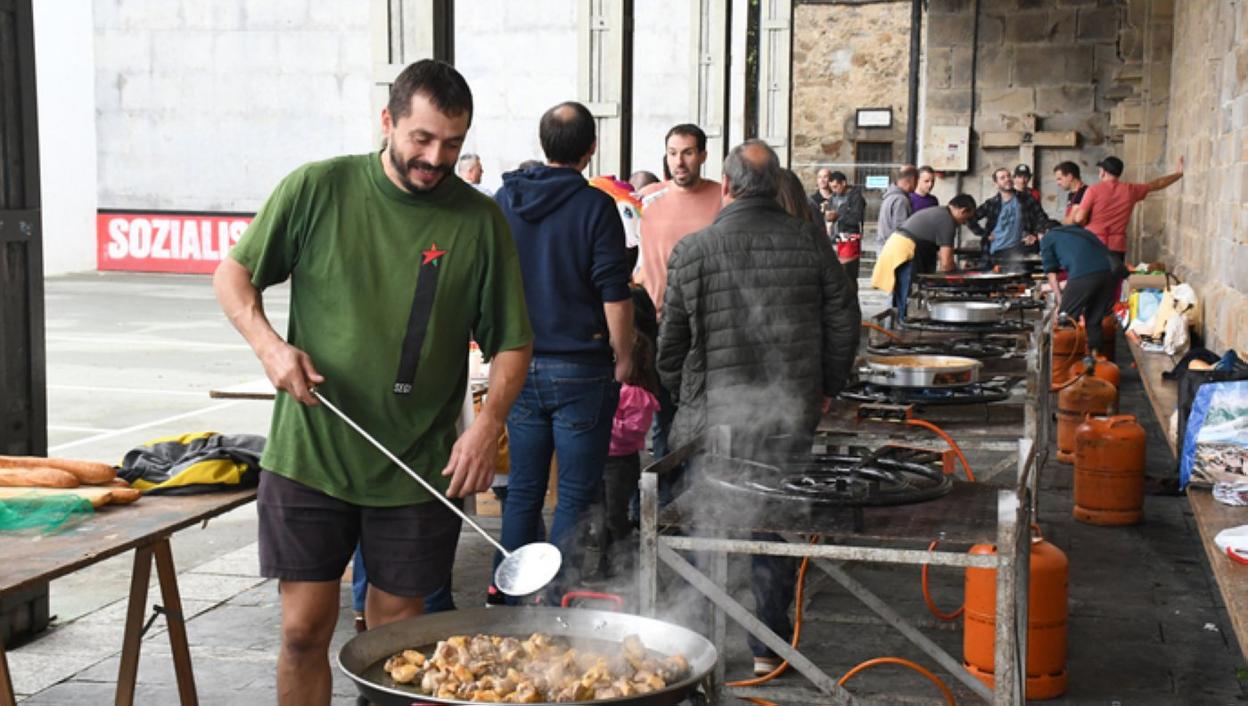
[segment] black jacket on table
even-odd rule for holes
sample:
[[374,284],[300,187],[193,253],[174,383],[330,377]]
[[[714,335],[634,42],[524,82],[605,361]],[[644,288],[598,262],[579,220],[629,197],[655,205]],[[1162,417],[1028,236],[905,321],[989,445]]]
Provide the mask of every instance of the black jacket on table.
[[658,373],[679,406],[670,437],[674,449],[691,441],[710,427],[727,424],[733,431],[734,455],[738,439],[782,436],[809,438],[818,424],[823,395],[833,396],[843,388],[850,375],[859,339],[860,312],[856,296],[828,240],[817,226],[791,217],[771,198],[744,198],[726,206],[711,225],[678,242],[670,257],[657,363]]
[[[973,218],[966,224],[972,232],[984,239],[981,243],[981,250],[988,251],[988,242],[986,236],[994,232],[1002,206],[1002,199],[999,193],[981,203],[977,208]],[[1046,230],[1050,219],[1039,202],[1024,192],[1015,192],[1015,198],[1019,200],[1019,204],[1022,217],[1022,234],[1040,233]],[[986,219],[984,226],[979,226],[979,221]]]

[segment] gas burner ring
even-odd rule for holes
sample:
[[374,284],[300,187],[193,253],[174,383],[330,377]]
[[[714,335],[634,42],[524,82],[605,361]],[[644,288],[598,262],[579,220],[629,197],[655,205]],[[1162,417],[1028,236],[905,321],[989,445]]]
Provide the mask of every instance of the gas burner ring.
[[773,500],[830,506],[886,506],[926,501],[943,496],[952,489],[952,480],[938,465],[939,454],[902,447],[888,446],[864,456],[840,455],[799,459],[782,467],[768,466],[719,457],[706,457],[706,477],[716,488],[761,495]]

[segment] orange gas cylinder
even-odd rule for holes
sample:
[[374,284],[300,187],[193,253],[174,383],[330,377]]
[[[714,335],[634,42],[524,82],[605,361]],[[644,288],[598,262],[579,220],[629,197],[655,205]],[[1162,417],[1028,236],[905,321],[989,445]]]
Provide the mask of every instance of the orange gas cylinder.
[[1103,341],[1101,352],[1107,360],[1112,361],[1116,359],[1116,348],[1117,320],[1112,314],[1104,317],[1101,324]]
[[1103,379],[1084,374],[1060,391],[1058,398],[1057,423],[1057,460],[1062,463],[1069,464],[1074,460],[1076,430],[1087,414],[1100,415],[1112,414],[1117,403],[1118,392],[1116,387]]
[[[1111,361],[1097,354],[1093,368],[1093,376],[1105,380],[1118,388],[1121,380],[1121,375],[1119,367]],[[1082,374],[1087,370],[1087,359],[1085,358],[1074,363],[1070,368],[1070,373],[1071,377]]]
[[1082,326],[1068,323],[1054,327],[1052,339],[1051,370],[1051,381],[1054,390],[1075,377],[1070,373],[1070,366],[1086,355],[1086,335]]
[[[1026,699],[1047,699],[1059,696],[1066,691],[1068,560],[1063,551],[1038,536],[1033,538],[1031,547],[1028,610],[1026,682]],[[996,602],[996,569],[967,568],[965,580],[964,644],[964,667],[987,685],[993,688]],[[996,554],[994,545],[980,544],[971,548],[971,554]]]
[[1076,429],[1074,476],[1074,517],[1083,522],[1096,525],[1131,525],[1141,521],[1144,496],[1145,432],[1133,415],[1118,415],[1105,418],[1089,418]]

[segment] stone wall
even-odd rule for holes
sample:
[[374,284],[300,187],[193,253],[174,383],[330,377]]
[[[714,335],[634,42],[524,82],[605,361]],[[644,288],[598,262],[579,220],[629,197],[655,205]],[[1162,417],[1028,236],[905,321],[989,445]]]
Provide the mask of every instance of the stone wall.
[[[1014,168],[1020,161],[1019,151],[1013,148],[981,149],[978,136],[981,131],[1021,130],[1024,114],[1036,114],[1039,131],[1078,131],[1077,148],[1036,148],[1033,169],[1046,211],[1057,216],[1065,202],[1052,176],[1053,166],[1068,159],[1080,165],[1085,181],[1096,181],[1096,161],[1121,149],[1120,137],[1110,125],[1110,112],[1132,89],[1121,84],[1123,33],[1131,30],[1126,0],[932,0],[925,19],[926,67],[923,98],[925,105],[921,142],[926,142],[926,130],[932,126],[971,126],[972,90],[975,104],[969,173],[945,175],[938,183],[936,192],[944,201],[960,189],[979,199],[995,194],[990,173],[998,167]],[[978,41],[974,40],[975,8],[979,7]],[[974,64],[975,86],[971,85]]]
[[1183,0],[1174,6],[1174,54],[1170,87],[1168,160],[1186,157],[1185,178],[1164,193],[1164,234],[1161,239],[1161,257],[1186,281],[1192,282],[1201,296],[1204,309],[1204,330],[1209,348],[1219,351],[1229,347],[1248,352],[1248,41],[1248,3],[1244,0]]
[[[905,161],[910,28],[910,2],[904,1],[863,5],[833,4],[798,4],[794,9],[791,129],[792,145],[791,166],[811,189],[818,166],[832,164],[854,178],[847,166],[853,163],[855,141],[893,142],[893,161]],[[855,129],[856,108],[893,108],[893,128]]]

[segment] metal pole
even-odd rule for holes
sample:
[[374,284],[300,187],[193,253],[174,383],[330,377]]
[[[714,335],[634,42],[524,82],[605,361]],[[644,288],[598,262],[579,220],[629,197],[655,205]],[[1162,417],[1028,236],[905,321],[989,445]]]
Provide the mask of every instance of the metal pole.
[[909,70],[906,145],[907,162],[918,165],[917,145],[919,76],[920,66],[922,10],[922,0],[912,0],[911,16]]
[[326,399],[319,391],[313,390],[312,393],[317,399],[358,433],[429,492],[433,497],[441,502],[457,515],[491,544],[505,557],[512,555],[497,540],[427,481],[408,466],[349,417]]
[[650,469],[641,474],[639,482],[640,504],[639,596],[639,609],[642,616],[655,617],[657,613],[657,533],[658,493],[657,488],[658,474]]
[[[825,560],[814,560],[814,565],[831,577],[928,655],[971,690],[987,701],[992,701],[992,691],[984,684],[966,670],[963,665],[946,651],[922,633],[887,603],[874,594],[869,588],[855,579],[839,565]],[[800,540],[789,539],[795,543]]]
[[789,662],[792,667],[808,679],[827,695],[831,702],[839,705],[856,703],[853,697],[817,666],[743,607],[724,590],[699,571],[673,550],[664,544],[659,546],[658,551],[660,558],[681,576],[715,604],[721,607],[736,621],[763,642],[779,656]]

